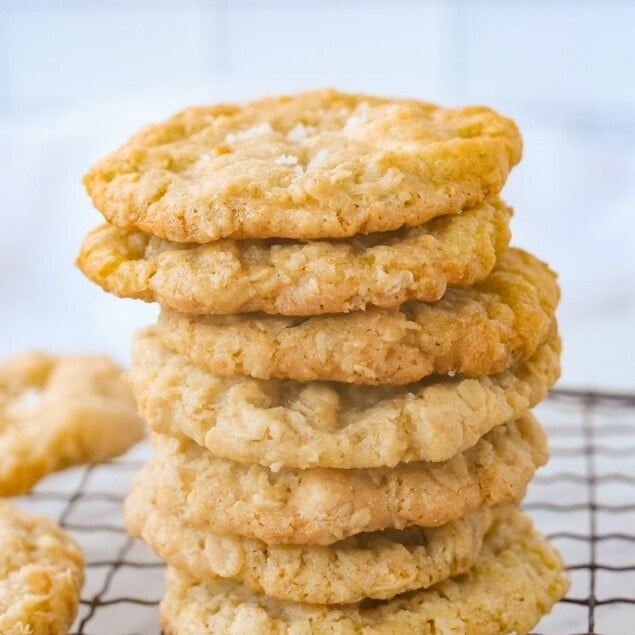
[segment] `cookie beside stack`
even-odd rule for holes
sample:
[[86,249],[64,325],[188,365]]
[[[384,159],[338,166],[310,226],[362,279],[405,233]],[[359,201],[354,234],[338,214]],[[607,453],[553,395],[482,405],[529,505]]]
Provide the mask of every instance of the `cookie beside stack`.
[[141,132],[93,168],[84,180],[93,201],[109,222],[88,234],[77,262],[85,273],[109,292],[162,304],[158,325],[137,334],[130,377],[140,411],[153,431],[154,456],[138,477],[126,505],[127,527],[150,545],[169,566],[161,619],[167,633],[394,633],[527,633],[568,588],[560,558],[516,507],[534,473],[547,457],[545,434],[530,412],[558,378],[560,346],[554,313],[559,293],[554,273],[531,254],[508,247],[511,210],[497,197],[512,166],[521,159],[521,138],[513,122],[484,107],[445,109],[419,102],[319,91],[235,105],[194,108]]

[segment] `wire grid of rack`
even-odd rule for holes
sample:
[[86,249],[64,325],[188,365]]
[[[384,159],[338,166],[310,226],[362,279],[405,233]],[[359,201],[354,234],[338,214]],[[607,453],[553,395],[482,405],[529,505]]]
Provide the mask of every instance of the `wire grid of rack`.
[[[536,628],[539,635],[632,635],[635,631],[635,396],[557,391],[535,411],[550,435],[551,459],[531,484],[524,505],[542,531],[546,533],[560,550],[568,565],[572,584],[568,596]],[[148,444],[141,444],[123,458],[106,464],[75,469],[48,478],[31,493],[17,501],[22,508],[56,517],[62,526],[81,543],[86,555],[87,567],[79,614],[72,632],[78,635],[156,635],[160,633],[157,606],[162,594],[162,564],[143,544],[127,536],[123,527],[121,505],[133,476],[149,454]]]

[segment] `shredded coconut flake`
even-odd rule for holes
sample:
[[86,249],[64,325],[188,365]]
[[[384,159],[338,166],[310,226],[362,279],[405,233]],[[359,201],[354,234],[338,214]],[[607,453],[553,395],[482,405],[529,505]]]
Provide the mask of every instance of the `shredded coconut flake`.
[[359,364],[355,364],[351,366],[351,370],[360,376],[365,377],[372,378],[376,379],[376,375],[374,371],[370,368],[366,366]]
[[304,174],[304,170],[302,166],[298,165],[296,165],[294,169],[295,175],[297,176],[301,176]]
[[298,157],[293,155],[282,155],[275,158],[275,163],[279,165],[296,165],[298,162]]
[[361,115],[354,115],[349,117],[346,122],[344,128],[345,131],[349,131],[357,128],[361,126],[365,121],[365,117]]
[[317,152],[309,162],[307,167],[310,168],[319,166],[324,163],[325,160],[329,154],[329,151],[325,149],[322,149]]
[[306,127],[302,124],[298,122],[287,134],[287,140],[297,142],[305,140],[308,138],[308,132]]
[[367,115],[369,108],[368,104],[365,102],[358,107],[356,114],[350,116],[345,123],[344,130],[349,131],[357,128],[366,123],[367,119]]
[[273,132],[271,125],[267,122],[262,123],[237,133],[230,133],[226,135],[225,140],[228,143],[233,143],[240,140],[253,138]]
[[322,331],[318,331],[315,336],[314,342],[319,358],[322,362],[325,362],[328,356],[328,349],[329,339],[327,335]]
[[298,142],[305,141],[310,136],[315,133],[316,129],[312,126],[306,126],[301,123],[297,123],[287,134],[287,140],[294,142]]

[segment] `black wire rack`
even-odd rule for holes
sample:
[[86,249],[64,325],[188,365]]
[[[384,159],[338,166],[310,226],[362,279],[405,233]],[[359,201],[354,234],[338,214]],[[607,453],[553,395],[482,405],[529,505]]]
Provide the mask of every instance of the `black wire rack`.
[[[531,484],[524,506],[540,529],[549,536],[568,564],[572,584],[569,594],[537,627],[536,635],[633,635],[635,631],[635,396],[587,392],[556,391],[534,411],[550,435],[551,459]],[[123,527],[121,505],[133,477],[150,453],[147,444],[141,444],[125,457],[109,463],[71,470],[48,478],[30,494],[17,501],[22,508],[54,517],[83,547],[87,561],[86,578],[78,617],[72,631],[76,635],[155,635],[159,633],[157,606],[162,594],[163,566],[145,545],[127,536]]]

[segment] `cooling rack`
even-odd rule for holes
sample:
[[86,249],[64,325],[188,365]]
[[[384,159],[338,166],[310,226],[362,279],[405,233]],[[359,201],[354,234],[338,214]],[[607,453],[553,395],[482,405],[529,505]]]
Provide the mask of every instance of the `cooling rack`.
[[[524,506],[541,530],[549,535],[568,563],[572,584],[568,596],[536,628],[538,635],[633,635],[635,631],[635,396],[556,391],[534,411],[550,435],[551,459],[531,484]],[[80,611],[72,632],[77,635],[159,635],[157,606],[162,593],[162,564],[143,544],[127,536],[123,527],[121,505],[132,478],[149,454],[148,444],[141,444],[125,457],[109,463],[71,470],[46,479],[30,494],[16,501],[22,508],[54,517],[82,545],[87,559],[86,582],[82,594]]]

